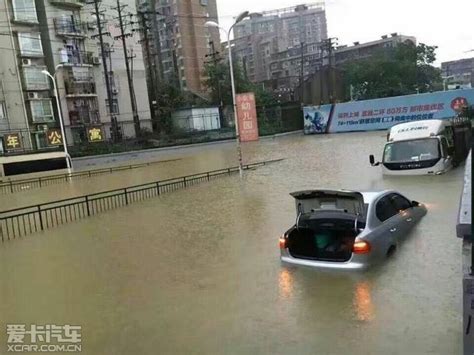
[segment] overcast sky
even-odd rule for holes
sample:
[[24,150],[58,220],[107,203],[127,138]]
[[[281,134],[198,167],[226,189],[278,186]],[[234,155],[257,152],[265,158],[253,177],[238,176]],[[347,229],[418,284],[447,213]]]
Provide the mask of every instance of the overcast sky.
[[[474,52],[463,53],[474,48],[474,0],[451,0],[447,1],[435,0],[326,0],[326,13],[328,24],[328,30],[330,37],[339,37],[339,44],[351,44],[355,41],[363,42],[378,39],[381,35],[396,32],[406,35],[415,36],[419,42],[438,46],[437,55],[437,64],[446,61],[469,57],[474,57]],[[227,28],[232,24],[232,17],[241,12],[247,10],[255,12],[293,6],[304,3],[312,3],[316,1],[282,0],[217,0],[221,25]]]

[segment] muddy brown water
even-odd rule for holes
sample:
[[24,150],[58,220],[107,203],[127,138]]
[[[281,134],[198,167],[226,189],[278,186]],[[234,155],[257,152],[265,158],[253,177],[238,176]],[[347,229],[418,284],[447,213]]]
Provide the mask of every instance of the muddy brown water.
[[[368,166],[368,154],[381,152],[385,137],[384,132],[317,136],[287,136],[244,145],[244,157],[247,162],[284,157],[284,161],[248,172],[241,181],[237,175],[202,184],[58,228],[0,245],[0,353],[6,353],[5,323],[81,325],[83,354],[367,354],[459,354],[462,348],[461,289],[461,243],[455,237],[456,214],[462,187],[463,168],[435,177],[383,178],[379,169]],[[279,260],[278,238],[295,220],[294,203],[288,193],[305,188],[342,188],[368,190],[394,189],[428,205],[429,213],[406,238],[393,257],[381,266],[361,274],[317,272],[309,269],[283,267]],[[231,143],[183,155],[182,160],[148,168],[100,177],[87,181],[24,193],[21,202],[51,199],[58,195],[89,192],[102,188],[212,169],[235,164],[235,149]]]

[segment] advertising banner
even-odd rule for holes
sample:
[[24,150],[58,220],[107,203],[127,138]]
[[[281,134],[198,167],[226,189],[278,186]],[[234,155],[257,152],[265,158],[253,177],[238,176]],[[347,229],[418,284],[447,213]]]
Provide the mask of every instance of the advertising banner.
[[432,119],[445,119],[455,117],[463,106],[474,104],[474,89],[446,91],[425,94],[411,95],[379,99],[336,104],[330,123],[329,133],[356,131],[363,131],[389,129],[396,124],[410,121]]
[[257,141],[259,139],[258,124],[256,110],[256,104],[255,97],[254,93],[243,93],[236,95],[237,111],[238,122],[239,128],[239,133],[241,142]]
[[304,121],[304,134],[316,134],[327,133],[328,124],[331,111],[333,105],[327,104],[329,105],[313,106],[303,107]]

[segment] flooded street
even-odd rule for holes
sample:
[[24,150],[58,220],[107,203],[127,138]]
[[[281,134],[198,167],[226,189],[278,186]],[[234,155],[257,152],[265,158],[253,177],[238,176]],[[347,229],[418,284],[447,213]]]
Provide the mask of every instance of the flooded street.
[[[459,354],[462,348],[461,283],[461,241],[455,237],[455,225],[464,172],[462,167],[442,176],[399,177],[383,178],[380,168],[369,167],[368,154],[380,156],[386,137],[385,131],[317,136],[290,135],[248,144],[243,147],[244,163],[279,158],[286,160],[245,173],[243,181],[236,175],[215,180],[51,230],[0,245],[0,324],[73,324],[82,326],[82,354],[178,354]],[[281,266],[279,258],[278,237],[295,223],[295,207],[289,192],[310,188],[342,188],[358,190],[395,189],[413,199],[427,204],[429,212],[384,265],[364,273],[333,273]],[[1,197],[2,202],[20,206],[213,169],[236,165],[236,151],[233,142],[187,151],[175,151],[173,157],[181,160]],[[0,353],[6,353],[6,332],[0,332]],[[171,159],[157,154],[152,160]]]

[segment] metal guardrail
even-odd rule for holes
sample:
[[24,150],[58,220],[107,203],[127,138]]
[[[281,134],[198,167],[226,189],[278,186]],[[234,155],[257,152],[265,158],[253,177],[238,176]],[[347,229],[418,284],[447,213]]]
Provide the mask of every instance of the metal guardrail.
[[[0,212],[0,236],[2,242],[52,228],[66,223],[75,221],[110,210],[126,206],[133,203],[155,197],[213,179],[220,176],[228,175],[240,171],[238,166],[169,179],[118,189],[72,198],[40,204]],[[243,165],[244,170],[247,170],[282,160],[278,159]]]
[[171,159],[167,160],[164,160],[138,164],[127,165],[109,168],[95,169],[73,173],[60,174],[50,175],[43,177],[14,180],[8,180],[10,181],[0,183],[0,194],[6,194],[24,191],[36,188],[40,188],[55,184],[68,182],[73,179],[88,178],[104,174],[146,167],[156,164],[180,160],[178,159]]

